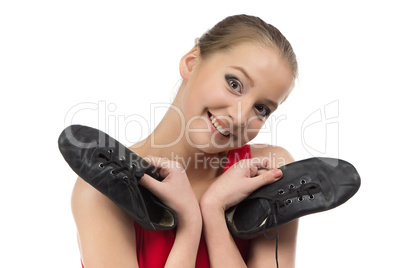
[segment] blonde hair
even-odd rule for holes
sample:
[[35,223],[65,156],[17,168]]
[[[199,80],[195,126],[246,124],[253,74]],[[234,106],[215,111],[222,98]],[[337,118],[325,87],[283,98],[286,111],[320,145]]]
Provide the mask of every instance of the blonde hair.
[[277,49],[281,57],[288,62],[292,71],[293,81],[298,77],[298,65],[296,56],[290,43],[277,28],[265,22],[257,17],[243,14],[228,17],[218,23],[211,29],[202,35],[200,38],[196,39],[196,44],[200,49],[201,58],[206,58],[212,54],[220,51],[229,49],[236,45],[245,42],[256,42],[271,48]]

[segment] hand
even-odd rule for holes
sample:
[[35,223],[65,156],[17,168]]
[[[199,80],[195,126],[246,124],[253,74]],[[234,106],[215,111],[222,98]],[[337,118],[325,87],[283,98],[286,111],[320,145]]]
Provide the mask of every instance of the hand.
[[182,165],[176,161],[173,161],[158,157],[148,156],[143,158],[157,169],[158,176],[165,178],[161,181],[156,180],[150,176],[146,174],[142,177],[139,183],[154,194],[166,205],[173,209],[177,214],[179,220],[184,218],[196,219],[197,213],[200,215],[199,205],[190,184],[186,173]]
[[267,158],[252,158],[250,159],[243,159],[234,164],[213,183],[204,194],[201,200],[201,206],[218,207],[224,211],[242,201],[254,191],[264,185],[273,183],[282,177],[282,171],[278,169],[269,169],[269,163]]
[[157,173],[163,180],[159,181],[146,174],[141,179],[139,183],[158,197],[163,203],[176,211],[178,221],[174,243],[164,267],[194,267],[195,263],[202,229],[202,220],[200,208],[191,186],[184,168],[180,163],[162,158],[149,156],[143,158],[149,163],[157,169]]

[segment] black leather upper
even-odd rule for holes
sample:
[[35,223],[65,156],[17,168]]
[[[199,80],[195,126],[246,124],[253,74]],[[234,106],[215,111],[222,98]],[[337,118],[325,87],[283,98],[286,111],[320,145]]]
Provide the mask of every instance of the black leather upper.
[[162,230],[174,228],[177,222],[176,215],[174,211],[165,205],[155,196],[145,188],[138,184],[138,180],[146,173],[156,179],[161,180],[153,168],[146,161],[113,138],[101,131],[90,127],[78,125],[72,125],[63,130],[59,137],[58,143],[60,151],[66,161],[73,170],[83,179],[109,198],[121,208],[129,214],[134,220],[144,228],[150,230]]
[[236,237],[249,239],[300,217],[313,213],[325,211],[336,207],[342,204],[352,197],[358,190],[360,186],[360,177],[356,169],[349,163],[340,159],[330,158],[312,158],[291,163],[280,168],[283,173],[283,177],[279,180],[272,184],[264,186],[258,189],[238,205],[228,210],[226,214],[227,223],[232,234]]

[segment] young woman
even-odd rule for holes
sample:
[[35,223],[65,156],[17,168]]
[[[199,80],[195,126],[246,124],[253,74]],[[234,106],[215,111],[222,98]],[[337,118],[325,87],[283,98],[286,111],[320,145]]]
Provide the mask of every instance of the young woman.
[[[293,161],[292,157],[285,149],[269,145],[260,146],[246,144],[256,136],[268,117],[286,98],[292,89],[297,73],[297,62],[291,46],[284,36],[274,27],[253,16],[239,15],[226,18],[198,39],[194,48],[182,57],[179,67],[182,83],[170,109],[151,135],[130,148],[158,168],[164,180],[159,182],[145,174],[140,183],[161,199],[167,205],[176,211],[178,220],[177,229],[157,232],[148,231],[139,226],[111,201],[84,181],[78,177],[72,196],[72,209],[78,232],[78,238],[83,264],[86,268],[99,267],[225,267],[275,267],[275,241],[268,240],[263,236],[248,240],[233,239],[226,225],[224,214],[225,210],[243,200],[252,192],[262,186],[278,180],[282,175],[278,167]],[[279,261],[282,267],[294,267],[298,220],[279,227]]]

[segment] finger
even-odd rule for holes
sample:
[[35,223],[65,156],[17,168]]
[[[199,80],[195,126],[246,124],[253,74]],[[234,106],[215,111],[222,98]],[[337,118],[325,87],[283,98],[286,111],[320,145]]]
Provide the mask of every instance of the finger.
[[281,170],[279,169],[271,169],[249,180],[252,181],[252,187],[255,189],[252,189],[253,191],[265,185],[270,184],[275,182],[281,178],[283,174]]
[[259,168],[258,166],[260,165],[258,163],[257,165],[252,163],[249,168],[250,172],[250,177],[253,177],[257,175]]
[[270,162],[268,158],[266,157],[256,157],[251,159],[255,166],[259,169],[269,169],[269,166]]
[[160,182],[154,178],[148,175],[149,174],[144,174],[144,176],[140,179],[139,184],[143,186],[153,193],[156,194],[157,194],[158,190],[159,190],[159,186],[161,182]]
[[254,177],[256,174],[258,170],[258,168],[254,162],[258,162],[259,160],[256,158],[252,159],[243,159],[237,162],[231,166],[231,169],[237,169],[241,170],[244,175],[248,177]]
[[266,157],[262,158],[263,157],[256,157],[249,160],[250,162],[250,172],[252,177],[262,174],[267,170],[268,170],[269,161],[268,160]]
[[162,159],[163,158],[152,156],[147,156],[143,157],[143,159],[153,166],[157,168],[160,168],[160,163]]
[[263,174],[268,171],[268,169],[262,168],[260,169],[258,169],[256,176]]
[[152,156],[147,156],[143,158],[145,160],[150,164],[157,169],[157,171],[162,178],[166,178],[171,171],[174,166],[174,163],[171,161],[165,158],[158,157]]

